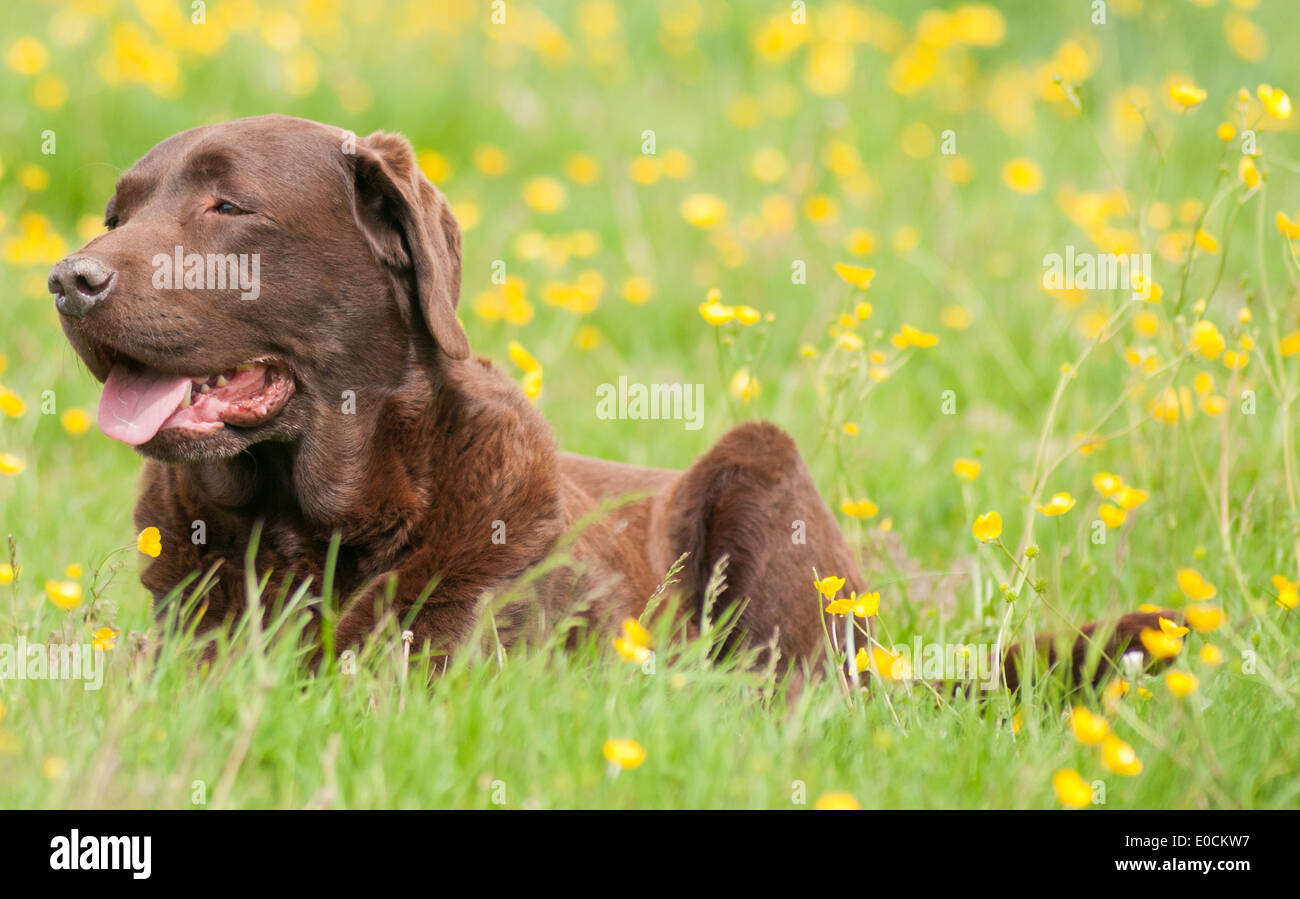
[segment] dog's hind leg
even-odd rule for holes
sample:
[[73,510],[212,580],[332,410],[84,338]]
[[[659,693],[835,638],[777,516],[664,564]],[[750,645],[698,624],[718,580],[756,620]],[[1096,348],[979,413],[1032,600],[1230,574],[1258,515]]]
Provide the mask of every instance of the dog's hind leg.
[[737,627],[751,647],[766,644],[774,638],[783,663],[820,659],[825,640],[823,602],[814,585],[814,575],[844,577],[843,595],[865,589],[858,565],[832,513],[819,494],[792,438],[770,423],[749,422],[732,429],[680,477],[666,498],[665,515],[672,558],[689,552],[683,573],[684,597],[697,620],[706,588],[719,559],[726,556],[725,585],[716,598],[714,616],[738,602],[745,602]]

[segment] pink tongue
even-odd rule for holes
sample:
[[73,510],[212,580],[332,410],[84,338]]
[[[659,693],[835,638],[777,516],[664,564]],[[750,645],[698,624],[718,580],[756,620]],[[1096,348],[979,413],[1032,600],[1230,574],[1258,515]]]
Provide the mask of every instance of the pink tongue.
[[165,421],[175,412],[191,389],[191,379],[183,377],[169,376],[155,370],[147,369],[133,372],[119,364],[113,366],[101,394],[98,417],[100,429],[109,437],[131,445],[140,445],[152,439]]

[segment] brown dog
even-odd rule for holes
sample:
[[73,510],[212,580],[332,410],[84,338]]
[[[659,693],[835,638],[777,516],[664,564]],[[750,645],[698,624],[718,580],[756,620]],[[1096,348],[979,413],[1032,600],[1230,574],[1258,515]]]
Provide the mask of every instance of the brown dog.
[[[245,607],[244,557],[255,523],[262,523],[256,570],[319,581],[332,534],[342,535],[335,585],[351,601],[338,622],[340,645],[360,643],[387,611],[403,618],[431,582],[437,584],[411,624],[417,643],[449,648],[472,633],[486,594],[501,595],[605,500],[633,497],[578,529],[566,563],[535,579],[526,609],[546,624],[564,618],[582,599],[586,617],[601,627],[641,613],[675,558],[687,554],[679,585],[684,609],[693,616],[716,563],[728,558],[720,608],[744,599],[738,630],[756,643],[773,642],[783,660],[816,659],[824,647],[823,619],[812,572],[843,576],[846,591],[866,589],[858,565],[790,438],[773,424],[751,423],[734,428],[684,473],[637,467],[558,452],[549,427],[520,391],[485,359],[473,358],[456,313],[461,277],[459,228],[441,194],[419,171],[407,140],[381,131],[362,139],[321,124],[283,116],[265,116],[192,129],[164,140],[121,177],[105,214],[109,231],[53,267],[49,280],[66,334],[103,388],[100,428],[148,457],[135,525],[160,527],[166,551],[145,569],[142,580],[158,602],[186,576],[220,563],[202,627],[225,623]],[[1153,615],[1122,618],[1106,651],[1120,652]],[[396,574],[394,608],[383,608],[381,582]],[[503,622],[506,643],[519,634],[519,618]]]

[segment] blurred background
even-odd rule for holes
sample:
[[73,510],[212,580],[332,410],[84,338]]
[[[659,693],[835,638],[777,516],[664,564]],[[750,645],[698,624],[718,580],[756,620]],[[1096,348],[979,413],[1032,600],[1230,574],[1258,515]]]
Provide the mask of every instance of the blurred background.
[[[1296,316],[1272,215],[1298,212],[1294,119],[1262,114],[1257,84],[1299,89],[1294,4],[1275,0],[1113,0],[1109,2],[956,4],[668,0],[654,3],[579,2],[74,0],[4,4],[0,22],[0,275],[3,279],[0,525],[18,538],[33,585],[134,543],[129,513],[139,459],[94,427],[98,387],[65,344],[45,284],[49,265],[97,233],[116,177],[160,139],[195,125],[278,111],[365,133],[382,128],[409,136],[425,172],[450,198],[465,235],[461,313],[475,349],[522,379],[506,348],[517,340],[542,366],[528,385],[566,449],[638,463],[683,467],[734,422],[761,415],[795,435],[832,507],[868,497],[875,513],[847,515],[924,568],[973,552],[966,507],[950,472],[955,458],[977,458],[984,468],[965,503],[1010,509],[1025,501],[1026,475],[1062,364],[1077,358],[1123,298],[1113,291],[1045,291],[1041,260],[1072,245],[1091,251],[1150,252],[1167,300],[1151,326],[1105,345],[1065,402],[1052,443],[1060,446],[1108,407],[1132,373],[1125,350],[1175,340],[1169,305],[1198,222],[1217,244],[1192,274],[1188,297],[1204,296],[1223,258],[1220,320],[1226,333],[1249,298],[1246,267],[1270,270],[1289,325]],[[1110,602],[1139,601],[1172,587],[1164,560],[1204,539],[1197,504],[1165,432],[1149,426],[1091,460],[1066,463],[1061,486],[1086,496],[1093,468],[1112,467],[1159,496],[1142,536],[1148,549]],[[595,416],[595,387],[618,381],[704,383],[706,412],[700,432],[673,422],[603,421]],[[1266,260],[1255,236],[1253,206],[1242,218],[1245,237],[1228,243],[1221,225],[1234,200],[1205,209],[1224,177],[1236,183],[1239,149],[1215,134],[1222,124],[1257,130],[1269,183]],[[1277,426],[1272,416],[1240,422],[1244,448],[1233,477],[1278,471],[1275,448],[1248,449]],[[758,310],[758,324],[712,326],[698,310],[713,288],[724,303]],[[112,598],[143,612],[144,596],[128,569]],[[1168,89],[1183,80],[1208,92],[1204,101],[1184,109]],[[924,350],[890,340],[906,324],[939,340]],[[867,291],[836,275],[837,262],[873,270]],[[1115,425],[1142,420],[1151,396],[1139,393]],[[846,330],[861,336],[864,354],[851,360],[836,345]],[[944,391],[954,391],[957,415],[943,414]],[[841,378],[868,386],[845,394]]]

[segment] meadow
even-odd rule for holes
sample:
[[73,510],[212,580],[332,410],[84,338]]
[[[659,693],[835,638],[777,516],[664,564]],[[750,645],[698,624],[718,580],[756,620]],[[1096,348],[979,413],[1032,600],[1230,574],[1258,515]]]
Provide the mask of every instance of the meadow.
[[[95,643],[104,668],[99,690],[71,680],[0,678],[0,808],[1256,808],[1300,807],[1299,474],[1296,455],[1300,354],[1300,138],[1288,90],[1300,92],[1300,41],[1286,0],[1112,0],[1108,3],[715,2],[304,0],[71,0],[4,5],[0,15],[0,528],[0,643]],[[96,428],[98,386],[65,342],[45,280],[50,265],[97,233],[116,177],[160,139],[191,126],[270,111],[408,136],[465,232],[461,316],[474,349],[517,377],[570,451],[641,464],[683,468],[735,423],[768,418],[793,435],[879,593],[871,686],[859,692],[831,673],[799,691],[698,641],[659,632],[619,645],[592,635],[568,653],[550,644],[500,653],[474,645],[442,667],[390,635],[349,665],[304,666],[290,615],[264,630],[245,620],[201,669],[191,635],[155,614],[136,574],[144,553],[168,552],[131,525],[140,458]],[[897,644],[984,645],[1116,616],[1149,604],[1186,616],[1143,640],[1167,665],[1068,694],[1050,678],[1024,694],[948,698],[895,674]],[[623,378],[642,384],[703,384],[703,425],[598,416],[598,390]],[[1048,283],[1052,255],[1150,259],[1134,283]]]

